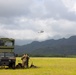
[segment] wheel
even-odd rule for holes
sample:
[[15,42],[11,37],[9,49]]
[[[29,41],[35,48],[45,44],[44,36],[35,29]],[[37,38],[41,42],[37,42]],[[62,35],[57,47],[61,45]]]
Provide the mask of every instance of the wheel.
[[9,63],[9,67],[11,70],[12,67],[12,63]]
[[15,69],[15,63],[10,63],[9,66],[10,69]]
[[15,63],[12,63],[12,69],[15,69]]

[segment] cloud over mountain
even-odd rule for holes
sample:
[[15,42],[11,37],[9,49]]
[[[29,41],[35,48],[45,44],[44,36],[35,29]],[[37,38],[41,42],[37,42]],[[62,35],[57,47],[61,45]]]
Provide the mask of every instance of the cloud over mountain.
[[[38,40],[40,41],[48,39],[53,38],[68,37],[72,35],[76,35],[76,27],[75,29],[76,21],[76,1],[74,0],[1,0],[0,3],[0,36],[10,37],[12,38],[24,40]],[[42,30],[45,32],[43,33],[37,33],[40,31]]]

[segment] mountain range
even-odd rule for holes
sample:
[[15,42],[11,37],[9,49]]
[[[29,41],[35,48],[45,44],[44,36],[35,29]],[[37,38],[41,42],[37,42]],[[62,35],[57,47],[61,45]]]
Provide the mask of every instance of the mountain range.
[[21,55],[25,53],[29,54],[33,56],[65,56],[76,55],[76,36],[72,36],[66,39],[67,38],[64,38],[56,40],[52,39],[40,42],[36,41],[33,41],[32,43],[25,45],[20,46],[16,45],[14,51],[15,53]]

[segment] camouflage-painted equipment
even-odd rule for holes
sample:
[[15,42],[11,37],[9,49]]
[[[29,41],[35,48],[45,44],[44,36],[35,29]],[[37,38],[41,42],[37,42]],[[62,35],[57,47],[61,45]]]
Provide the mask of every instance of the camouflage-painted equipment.
[[14,44],[15,40],[11,38],[0,38],[0,66],[9,66],[9,68],[15,68],[15,64],[16,60],[14,50]]

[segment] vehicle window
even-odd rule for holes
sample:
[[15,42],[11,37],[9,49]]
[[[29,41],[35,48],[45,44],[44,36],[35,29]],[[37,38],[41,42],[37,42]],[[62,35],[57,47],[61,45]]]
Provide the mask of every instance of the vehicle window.
[[4,53],[0,53],[0,57],[4,57]]
[[0,46],[4,46],[4,41],[2,40],[0,40]]
[[14,57],[14,54],[12,53],[5,53],[5,57]]
[[12,43],[13,42],[8,41],[6,43],[5,41],[5,46],[13,46]]

